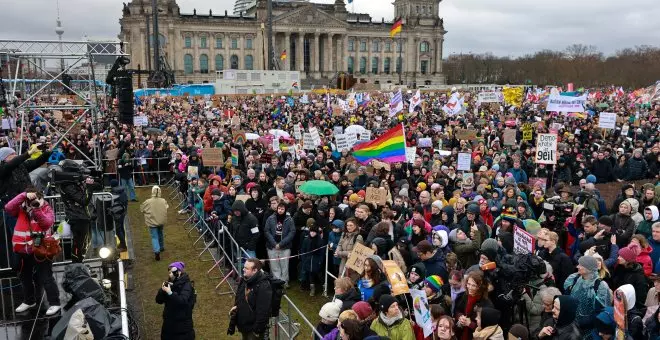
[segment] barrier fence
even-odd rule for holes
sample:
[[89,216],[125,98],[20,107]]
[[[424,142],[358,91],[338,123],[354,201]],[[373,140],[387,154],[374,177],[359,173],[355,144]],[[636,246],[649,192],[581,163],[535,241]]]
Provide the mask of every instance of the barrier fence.
[[[203,262],[211,262],[206,274],[207,278],[218,281],[215,287],[216,292],[221,295],[230,294],[235,295],[238,283],[243,275],[242,270],[244,261],[251,256],[247,251],[240,246],[231,234],[230,230],[221,220],[210,218],[200,209],[195,206],[203,201],[200,196],[189,191],[187,195],[180,192],[178,181],[173,178],[166,185],[171,191],[169,199],[180,202],[175,209],[184,209],[190,206],[191,214],[183,224],[184,230],[192,240],[192,247],[198,251],[197,258]],[[304,327],[306,334],[322,338],[315,327],[288,296],[284,295],[279,315],[270,319],[270,339],[278,340],[283,339],[295,339]],[[294,318],[302,320],[302,324],[295,322]]]
[[[134,187],[144,187],[154,185],[162,185],[168,181],[172,173],[170,169],[170,157],[161,157],[159,158],[130,158],[129,160],[133,166],[132,177]],[[103,159],[104,167],[104,177],[110,179],[115,178],[119,181],[120,175],[119,177],[118,159]]]

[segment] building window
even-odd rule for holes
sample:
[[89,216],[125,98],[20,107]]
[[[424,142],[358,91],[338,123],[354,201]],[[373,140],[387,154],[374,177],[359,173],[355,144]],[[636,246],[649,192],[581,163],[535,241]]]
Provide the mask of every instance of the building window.
[[193,57],[191,54],[188,54],[184,55],[184,73],[187,74],[192,74],[193,72]]
[[184,36],[184,47],[187,48],[192,48],[192,38],[190,36],[186,36],[185,38]]
[[222,55],[216,55],[215,58],[215,69],[216,71],[220,71],[224,69],[224,59]]
[[232,55],[230,58],[230,68],[233,69],[238,69],[238,64],[239,60],[237,55]]
[[429,47],[429,43],[425,41],[422,41],[420,45],[420,52],[429,52],[430,48]]
[[252,49],[253,47],[253,39],[249,38],[247,39],[246,40],[246,44],[245,48],[248,49]]
[[367,50],[367,42],[365,41],[360,41],[360,52],[366,52]]
[[366,57],[362,57],[360,58],[359,73],[364,74],[366,73],[366,67],[367,61]]
[[421,74],[425,74],[424,75],[428,73],[428,67],[429,61],[427,60],[422,60],[421,63],[420,68]]
[[245,69],[248,70],[253,70],[253,57],[250,55],[246,55],[245,58]]
[[400,42],[396,44],[397,48],[396,47],[396,52],[398,53],[402,52],[402,43]]
[[379,52],[380,50],[379,40],[378,42],[377,40],[372,42],[372,52]]
[[397,57],[396,73],[402,73],[402,59],[401,57]]
[[390,74],[390,68],[391,58],[387,57],[384,60],[384,65],[383,69],[384,73],[389,74]]
[[385,42],[385,52],[391,52],[391,43],[392,42],[389,41]]
[[378,74],[379,64],[379,58],[377,57],[372,57],[371,66],[371,73],[374,74]]
[[202,36],[201,38],[200,36],[200,48],[208,48],[207,43],[207,38],[206,36]]
[[234,49],[238,49],[238,39],[236,38],[232,38],[231,41],[231,48]]
[[348,51],[351,52],[355,51],[355,41],[353,39],[349,39],[351,40],[348,40]]
[[218,49],[222,49],[223,47],[223,42],[222,38],[216,38],[216,48]]
[[348,70],[347,70],[349,74],[355,73],[354,72],[354,58],[352,57],[348,57]]
[[208,74],[209,72],[208,57],[206,54],[202,54],[201,56],[200,54],[200,72],[203,74]]
[[420,7],[418,4],[416,7],[416,13],[414,14],[420,14]]

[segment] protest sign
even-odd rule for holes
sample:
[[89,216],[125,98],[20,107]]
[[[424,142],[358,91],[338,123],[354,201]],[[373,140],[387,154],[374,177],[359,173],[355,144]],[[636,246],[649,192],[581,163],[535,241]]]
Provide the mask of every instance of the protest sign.
[[390,164],[376,160],[372,160],[371,162],[371,166],[375,169],[383,169],[386,171],[391,171],[391,167]]
[[424,137],[426,138],[418,138],[417,145],[417,147],[422,148],[430,148],[433,146],[432,143],[432,138],[428,137]]
[[530,123],[525,123],[522,127],[522,140],[525,141],[531,141],[533,138],[533,128]]
[[614,291],[613,301],[614,319],[616,326],[616,339],[625,339],[628,324],[627,320],[628,302],[625,294],[620,288]]
[[4,118],[6,119],[2,119],[2,129],[5,130],[16,129],[16,119],[12,118]]
[[240,195],[236,195],[236,196],[235,200],[237,201],[241,201],[246,202],[250,197],[250,195],[244,194]]
[[202,154],[203,162],[205,166],[224,166],[224,159],[221,148],[202,148]]
[[263,152],[260,156],[260,163],[262,163],[262,165],[270,164],[272,159],[272,154],[267,152]]
[[207,111],[206,114],[206,118],[209,119],[214,119],[215,117],[214,113],[211,111]]
[[294,138],[299,140],[303,138],[302,137],[301,127],[299,123],[298,124],[294,124],[293,129],[294,133]]
[[341,126],[334,126],[333,129],[333,133],[334,135],[343,134],[343,127]]
[[413,301],[413,306],[415,317],[415,321],[423,330],[425,338],[430,336],[433,332],[433,328],[429,305],[428,300],[426,294],[424,290],[410,289],[410,293]]
[[599,115],[599,120],[598,127],[604,129],[615,129],[617,116],[616,113],[610,112],[601,112]]
[[384,206],[386,204],[387,200],[387,190],[384,188],[378,188],[368,187],[366,190],[365,202],[368,203],[372,203],[380,206]]
[[360,141],[370,141],[371,139],[371,131],[366,129],[360,132]]
[[314,145],[320,145],[321,143],[321,139],[317,128],[315,127],[311,127],[310,129],[309,127],[309,132],[314,142]]
[[503,135],[503,145],[508,146],[517,145],[516,137],[517,131],[518,130],[508,128],[504,130]]
[[314,139],[311,133],[304,133],[303,136],[303,148],[306,150],[313,150],[316,148],[316,144]]
[[467,140],[471,141],[477,139],[477,131],[474,129],[467,129],[457,128],[455,131],[455,135],[456,139],[461,140]]
[[231,119],[231,125],[235,127],[239,127],[240,125],[240,117],[239,117],[236,115],[234,115]]
[[466,172],[462,174],[462,176],[463,184],[466,185],[474,186],[474,173],[470,172]]
[[272,141],[272,146],[273,152],[281,151],[280,150],[280,143],[279,138],[274,138]]
[[521,228],[516,226],[514,229],[514,246],[513,251],[517,254],[528,254],[526,253],[534,254],[535,240],[534,236]]
[[621,130],[621,136],[626,137],[627,137],[630,129],[630,126],[628,124],[624,124]]
[[146,116],[134,116],[133,121],[134,126],[148,126],[148,117]]
[[457,170],[460,171],[470,171],[471,169],[471,154],[469,153],[459,153],[458,155],[457,166]]
[[537,138],[536,150],[535,163],[540,164],[557,164],[557,134],[539,134]]
[[364,263],[366,259],[370,256],[374,254],[374,250],[359,243],[356,243],[354,246],[352,251],[348,258],[346,263],[346,267],[353,270],[362,276],[364,269]]
[[247,139],[245,131],[241,130],[236,130],[238,131],[232,131],[232,135],[233,143],[238,144],[243,144],[247,142]]
[[237,148],[231,148],[231,158],[232,166],[237,167],[239,163],[239,152]]
[[349,144],[348,135],[346,134],[335,134],[335,139],[336,147],[339,152],[341,152],[345,150],[350,150],[353,144]]
[[406,147],[405,151],[406,155],[406,162],[409,163],[414,163],[416,156],[416,147]]
[[383,267],[388,280],[391,286],[391,291],[393,296],[408,293],[410,292],[405,275],[404,274],[395,261],[389,260],[382,260]]
[[584,105],[587,99],[587,95],[576,97],[557,95],[553,95],[551,94],[548,98],[548,103],[545,111],[552,112],[552,111],[559,112],[584,112]]
[[476,101],[483,103],[501,103],[503,100],[503,96],[502,92],[497,91],[495,92],[480,92],[478,95],[478,100]]
[[63,115],[62,111],[56,110],[54,111],[53,112],[53,116],[55,120],[56,121],[58,122],[62,120],[63,119]]
[[199,177],[199,168],[196,166],[188,166],[187,169],[188,178],[197,177]]

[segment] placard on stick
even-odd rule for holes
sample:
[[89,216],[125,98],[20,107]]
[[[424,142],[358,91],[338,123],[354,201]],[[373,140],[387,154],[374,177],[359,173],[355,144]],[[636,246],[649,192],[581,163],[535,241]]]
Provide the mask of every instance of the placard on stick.
[[221,148],[203,148],[202,153],[203,161],[205,166],[224,166],[224,159],[223,154]]
[[359,243],[356,243],[354,246],[352,251],[346,263],[346,266],[361,275],[364,271],[364,263],[367,258],[375,253],[374,250]]
[[516,226],[514,229],[514,246],[513,251],[517,254],[525,254],[530,253],[531,255],[534,251],[535,243],[535,239],[533,235],[522,229]]
[[461,140],[467,140],[471,141],[477,139],[477,131],[474,129],[465,129],[457,128],[455,131],[455,135],[456,139]]
[[385,205],[387,200],[387,190],[384,188],[378,188],[368,187],[366,190],[365,202],[368,203],[372,203],[381,206]]
[[383,260],[383,266],[388,280],[392,287],[391,286],[392,295],[396,296],[397,295],[408,293],[410,292],[409,287],[407,284],[405,276],[395,261],[389,260]]

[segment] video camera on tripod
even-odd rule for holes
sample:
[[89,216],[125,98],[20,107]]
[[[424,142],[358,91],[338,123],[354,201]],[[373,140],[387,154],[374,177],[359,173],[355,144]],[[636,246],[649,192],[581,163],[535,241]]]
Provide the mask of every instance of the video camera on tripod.
[[557,218],[564,219],[571,217],[573,212],[574,206],[571,202],[563,202],[557,197],[553,197],[546,200],[543,204],[543,208],[546,212],[554,214]]
[[88,169],[72,160],[65,160],[60,162],[59,167],[51,170],[51,180],[53,185],[59,185],[71,183],[81,183],[91,178],[95,183],[102,183],[102,171]]

